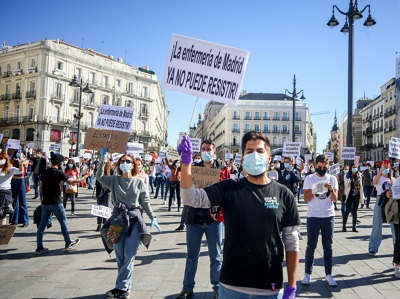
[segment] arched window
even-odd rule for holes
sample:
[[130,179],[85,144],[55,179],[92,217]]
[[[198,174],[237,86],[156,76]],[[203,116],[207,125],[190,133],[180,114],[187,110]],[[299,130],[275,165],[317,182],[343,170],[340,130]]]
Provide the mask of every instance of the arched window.
[[93,113],[91,112],[89,112],[87,116],[87,126],[90,128],[94,127],[93,126],[93,118],[94,120]]
[[235,137],[237,136],[233,137],[233,144],[231,145],[236,146],[237,144],[237,137]]
[[299,137],[295,137],[295,142],[300,142],[300,138]]
[[30,105],[28,108],[28,115],[30,119],[34,120],[34,114],[35,108],[34,110],[34,105]]
[[285,137],[283,137],[282,140],[282,146],[286,141],[287,143],[287,138]]
[[278,138],[277,137],[273,137],[272,147],[273,146],[277,146],[278,144]]
[[20,107],[21,106],[17,105],[15,107],[15,112],[14,114],[15,120],[19,120],[20,112]]
[[12,139],[18,139],[19,141],[20,137],[20,129],[13,129],[12,132]]
[[28,128],[26,132],[26,141],[34,141],[34,135],[35,129],[31,128]]

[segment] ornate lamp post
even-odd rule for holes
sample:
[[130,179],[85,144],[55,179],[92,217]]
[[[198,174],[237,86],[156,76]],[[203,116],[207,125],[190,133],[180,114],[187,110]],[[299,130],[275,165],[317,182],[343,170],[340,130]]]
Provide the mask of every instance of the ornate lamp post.
[[300,99],[301,100],[305,100],[304,94],[303,90],[302,90],[298,92],[296,90],[296,78],[294,74],[293,85],[293,91],[291,92],[286,89],[285,90],[285,98],[287,99],[286,93],[292,96],[293,107],[292,112],[293,116],[292,117],[292,142],[295,142],[295,105],[297,98],[297,96],[301,93],[302,95]]

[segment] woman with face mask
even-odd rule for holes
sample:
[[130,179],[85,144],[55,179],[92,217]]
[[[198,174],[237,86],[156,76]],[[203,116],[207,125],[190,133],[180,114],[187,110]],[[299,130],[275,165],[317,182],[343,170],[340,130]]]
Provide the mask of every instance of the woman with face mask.
[[352,220],[353,224],[352,229],[353,232],[358,232],[356,228],[357,220],[357,212],[359,204],[363,202],[364,196],[363,191],[362,176],[358,169],[358,164],[352,164],[348,172],[344,178],[345,191],[346,201],[346,207],[345,212],[343,218],[343,224],[342,231],[345,232],[347,231],[346,226],[347,220],[351,211],[352,215]]
[[[66,209],[67,201],[70,200],[71,202],[71,214],[73,217],[75,210],[75,206],[76,200],[75,196],[78,191],[78,187],[76,184],[75,186],[71,185],[66,182],[65,181],[63,188],[63,204],[65,211]],[[79,177],[79,171],[75,164],[74,160],[70,159],[69,159],[66,166],[64,171],[67,176],[75,180]]]
[[100,152],[101,158],[96,176],[97,180],[106,187],[111,190],[112,200],[114,207],[112,215],[103,228],[112,222],[116,221],[123,227],[117,242],[112,245],[115,252],[118,268],[118,273],[116,281],[115,288],[105,294],[110,298],[128,298],[130,294],[131,289],[134,265],[134,261],[141,238],[141,234],[146,232],[147,228],[141,215],[142,208],[151,220],[150,228],[154,226],[161,231],[157,221],[156,216],[151,207],[148,188],[143,180],[137,176],[138,172],[138,167],[134,157],[127,155],[121,156],[115,166],[118,176],[108,176],[104,175],[104,160],[107,154],[107,148],[103,148]]
[[13,176],[23,171],[22,166],[21,169],[12,166],[11,162],[7,153],[3,152],[0,155],[0,225],[7,225],[6,215],[13,213],[12,201],[11,182]]
[[[381,165],[379,170],[373,179],[373,183],[376,189],[377,193],[376,203],[374,209],[372,227],[369,244],[368,251],[369,249],[369,255],[374,256],[377,254],[380,245],[382,240],[382,222],[383,224],[381,201],[383,200],[383,196],[388,184],[390,185],[394,183],[394,180],[391,175],[390,170],[390,162],[386,159]],[[390,228],[391,228],[393,244],[395,243],[395,232],[393,223],[390,223]]]
[[344,185],[345,178],[347,174],[349,171],[349,167],[350,166],[346,165],[344,166],[343,166],[341,171],[339,175],[338,176],[338,183],[339,187],[338,194],[338,199],[341,203],[341,211],[342,217],[343,219],[346,208],[345,210],[346,205],[345,200],[346,202],[345,187],[345,183]]
[[174,195],[176,191],[176,196],[178,204],[178,212],[180,211],[181,201],[180,191],[180,187],[181,171],[180,164],[177,159],[171,164],[170,164],[168,159],[165,159],[166,163],[168,167],[169,167],[171,171],[170,182],[170,187],[169,198],[168,211],[171,211],[172,200],[174,196]]

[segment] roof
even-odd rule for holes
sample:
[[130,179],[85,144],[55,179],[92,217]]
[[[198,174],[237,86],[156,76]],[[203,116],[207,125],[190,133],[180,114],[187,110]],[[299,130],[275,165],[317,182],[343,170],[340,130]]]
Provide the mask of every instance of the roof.
[[281,93],[244,93],[239,96],[239,100],[254,100],[269,101],[267,100],[274,101],[284,101],[286,96],[286,100],[291,100],[291,95],[285,96],[285,94]]

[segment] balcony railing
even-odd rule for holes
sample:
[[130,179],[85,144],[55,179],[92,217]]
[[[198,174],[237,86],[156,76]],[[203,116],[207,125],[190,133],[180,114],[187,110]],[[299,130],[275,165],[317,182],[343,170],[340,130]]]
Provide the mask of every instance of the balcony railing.
[[273,130],[272,133],[280,133],[280,130]]
[[240,120],[240,116],[233,116],[233,118],[231,119],[236,120]]
[[261,120],[261,116],[254,116],[254,120]]
[[37,67],[35,66],[33,67],[29,67],[27,70],[28,73],[33,73],[37,72]]
[[289,130],[282,130],[282,132],[280,133],[285,134],[289,134]]
[[54,93],[51,94],[51,99],[56,99],[62,101],[66,100],[65,99],[65,95],[63,94],[54,92]]
[[22,99],[22,93],[20,92],[16,92],[18,93],[14,93],[13,92],[12,97],[13,100],[18,99]]
[[270,120],[270,117],[268,116],[263,116],[263,120]]
[[275,117],[274,115],[273,120],[280,120],[280,117]]
[[12,99],[12,95],[10,94],[5,94],[1,96],[0,95],[0,100],[3,101],[8,101]]
[[268,129],[263,129],[262,133],[270,133],[270,130]]
[[301,121],[303,119],[301,117],[297,117],[296,116],[295,121]]
[[238,129],[232,129],[232,132],[235,133],[240,133],[240,130]]
[[12,76],[12,71],[7,71],[3,73],[3,77],[8,77]]
[[289,121],[289,117],[282,117],[282,121]]
[[251,129],[244,129],[244,133],[247,133],[251,131]]
[[247,120],[251,120],[251,116],[245,116],[245,118],[243,119]]
[[26,91],[25,97],[28,98],[36,98],[36,91],[34,90],[30,90],[32,91]]
[[295,134],[301,134],[301,130],[297,130],[299,131],[295,131]]

